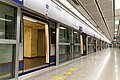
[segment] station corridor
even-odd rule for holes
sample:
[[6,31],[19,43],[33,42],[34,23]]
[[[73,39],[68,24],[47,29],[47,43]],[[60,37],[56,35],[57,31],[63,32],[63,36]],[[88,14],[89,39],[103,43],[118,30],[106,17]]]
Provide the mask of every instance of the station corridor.
[[66,65],[60,67],[55,69],[48,69],[50,70],[41,74],[38,74],[34,76],[28,78],[23,80],[119,80],[120,78],[119,74],[120,74],[119,68],[120,64],[119,61],[120,63],[120,49],[114,48],[108,48],[106,49],[105,49],[101,51],[99,51],[95,53],[93,53],[76,61],[73,62],[73,63]]

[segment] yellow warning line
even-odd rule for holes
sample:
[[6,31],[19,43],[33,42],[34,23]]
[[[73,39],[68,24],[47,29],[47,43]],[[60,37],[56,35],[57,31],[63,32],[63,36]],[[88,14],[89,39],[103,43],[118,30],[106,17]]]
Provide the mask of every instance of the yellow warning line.
[[63,77],[61,76],[54,76],[54,78],[56,78],[58,80],[63,80]]
[[66,72],[63,74],[70,75],[73,73],[71,72]]
[[[63,80],[63,76],[55,76],[53,77],[57,80]],[[72,75],[72,72],[68,71],[69,72],[64,72],[65,75]],[[75,68],[71,68],[68,70],[74,71],[78,69]]]
[[71,71],[78,70],[75,68],[70,68]]
[[23,71],[24,70],[20,70],[19,73],[22,73]]
[[56,62],[52,62],[49,64],[54,64]]

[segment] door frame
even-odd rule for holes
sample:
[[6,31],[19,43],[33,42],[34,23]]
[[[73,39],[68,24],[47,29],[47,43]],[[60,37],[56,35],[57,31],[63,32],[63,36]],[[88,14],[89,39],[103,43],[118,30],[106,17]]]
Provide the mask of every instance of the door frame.
[[[47,67],[54,66],[50,64],[50,52],[51,52],[51,43],[50,43],[51,37],[50,37],[50,24],[49,24],[49,21],[53,22],[53,23],[55,23],[55,28],[56,28],[56,22],[50,20],[45,18],[41,16],[36,14],[36,13],[31,13],[32,12],[26,11],[22,9],[21,11],[21,15],[20,18],[21,18],[21,21],[20,22],[22,23],[20,24],[20,39],[19,40],[20,40],[20,43],[22,43],[22,46],[23,46],[23,51],[22,51],[23,52],[23,65],[22,66],[23,71],[21,73],[18,74],[18,76],[21,76],[25,74],[27,74],[38,70],[41,70],[41,69],[47,68]],[[48,31],[49,31],[49,62],[47,66],[43,66],[42,68],[41,66],[35,67],[35,68],[31,68],[30,70],[26,71],[24,70],[24,22],[23,22],[23,16],[27,16],[38,20],[45,23],[48,24]],[[56,56],[56,43],[55,43],[55,56]],[[56,64],[56,57],[55,57],[55,64]],[[19,71],[19,68],[18,71]],[[55,30],[56,30],[56,29]],[[19,63],[19,62],[18,62]],[[25,72],[24,71],[25,71]]]

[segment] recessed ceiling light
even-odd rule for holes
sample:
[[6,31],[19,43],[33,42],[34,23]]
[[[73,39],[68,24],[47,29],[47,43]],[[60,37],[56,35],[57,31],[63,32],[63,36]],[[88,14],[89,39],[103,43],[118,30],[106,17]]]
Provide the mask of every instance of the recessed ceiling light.
[[73,32],[76,34],[77,34],[77,32]]
[[56,33],[54,32],[53,32],[54,34]]
[[115,29],[116,32],[118,29]]
[[119,20],[114,22],[116,23],[114,24],[119,24]]
[[115,36],[117,33],[118,32],[115,32]]

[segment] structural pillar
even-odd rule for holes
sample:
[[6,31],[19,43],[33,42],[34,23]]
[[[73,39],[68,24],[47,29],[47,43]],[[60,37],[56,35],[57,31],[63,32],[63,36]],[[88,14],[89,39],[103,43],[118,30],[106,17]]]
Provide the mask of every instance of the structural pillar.
[[56,30],[56,66],[60,65],[59,64],[59,23],[57,23]]

